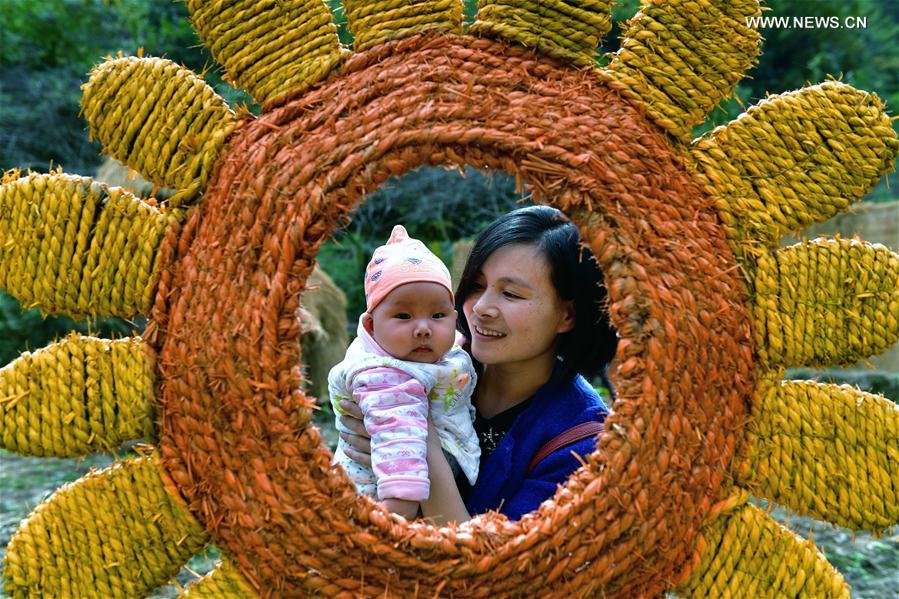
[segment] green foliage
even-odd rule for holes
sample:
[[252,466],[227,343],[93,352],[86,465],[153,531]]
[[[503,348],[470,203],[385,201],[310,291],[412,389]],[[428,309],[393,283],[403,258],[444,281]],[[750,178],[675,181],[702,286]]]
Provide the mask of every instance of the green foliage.
[[[202,47],[187,18],[187,9],[183,3],[167,0],[0,0],[0,12],[4,19],[0,34],[0,170],[16,167],[45,171],[51,164],[60,164],[70,173],[89,174],[101,161],[99,144],[90,142],[79,109],[81,87],[94,63],[119,52],[133,56],[141,47],[146,55],[164,56],[201,72],[213,60]],[[221,81],[213,74],[210,82],[219,89]]]
[[[757,64],[738,85],[733,96],[721,102],[704,123],[693,129],[697,137],[735,118],[749,106],[773,94],[778,94],[835,78],[862,90],[873,91],[887,104],[887,108],[894,116],[899,114],[899,54],[895,50],[899,35],[899,4],[891,0],[766,0],[762,15],[767,17],[836,17],[841,25],[850,17],[867,19],[865,28],[787,27],[771,27],[759,30],[763,37],[762,54]],[[877,202],[895,201],[896,193],[888,188],[886,178],[864,199]],[[893,127],[899,131],[899,121],[893,121]]]
[[892,49],[899,38],[899,11],[896,4],[880,0],[770,0],[765,3],[764,16],[769,18],[788,17],[835,17],[844,24],[848,16],[866,18],[867,28],[824,28],[771,27],[759,30],[763,37],[762,54],[757,64],[737,86],[734,96],[722,102],[704,123],[693,130],[697,136],[736,117],[747,107],[769,96],[834,78],[839,79],[859,89],[875,91],[894,113],[899,109],[899,55]]
[[337,28],[338,38],[341,44],[347,47],[352,47],[353,41],[353,36],[348,27],[342,0],[325,0],[330,9],[332,14],[332,20]]
[[102,318],[89,321],[75,322],[65,317],[43,317],[37,309],[22,310],[18,300],[0,290],[0,368],[19,356],[21,352],[39,349],[56,339],[65,336],[70,330],[85,334],[92,334],[105,338],[116,338],[142,332],[144,322],[141,320],[132,323],[116,318]]
[[753,100],[764,97],[765,92],[778,93],[834,77],[860,89],[875,91],[896,113],[899,109],[899,54],[895,50],[899,34],[899,6],[895,2],[879,0],[768,0],[765,16],[802,16],[837,17],[842,24],[847,17],[861,17],[867,20],[866,28],[813,28],[809,29],[769,28],[761,31],[764,38],[763,55],[757,67],[748,74],[752,77],[748,82]]
[[861,547],[855,544],[829,544],[822,547],[828,560],[843,574],[848,581],[854,581],[853,590],[853,597],[890,597],[897,590],[896,584],[897,564],[899,564],[899,541],[893,540],[874,540]]

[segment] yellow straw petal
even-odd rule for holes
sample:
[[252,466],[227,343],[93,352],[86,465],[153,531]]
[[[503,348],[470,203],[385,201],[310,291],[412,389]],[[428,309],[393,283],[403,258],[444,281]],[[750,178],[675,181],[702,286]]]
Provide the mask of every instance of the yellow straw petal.
[[206,545],[207,535],[182,504],[169,493],[161,479],[158,461],[153,457],[119,462],[107,469],[86,475],[74,483],[62,487],[33,511],[15,533],[7,549],[3,565],[7,593],[14,597],[144,597],[152,589],[168,581],[190,557]]
[[882,245],[853,240],[830,240],[822,238],[763,254],[759,259],[754,279],[753,326],[757,350],[762,363],[772,367],[826,367],[836,364],[849,364],[884,351],[899,339],[899,256]]
[[154,411],[153,378],[149,357],[139,337],[113,341],[73,335],[33,353],[27,352],[0,370],[0,446],[21,455],[67,457],[81,456],[114,449],[124,441],[142,438],[152,440]]
[[757,240],[773,248],[784,234],[804,229],[846,210],[850,204],[867,194],[893,166],[899,143],[882,103],[876,96],[835,81],[825,83],[765,99],[733,121],[694,143],[691,152],[698,165],[697,174],[716,198],[731,241]]
[[256,100],[264,104],[277,103],[288,97],[294,96],[324,79],[339,66],[346,54],[341,50],[329,9],[322,0],[286,0],[276,1],[237,0],[226,5],[202,0],[188,0],[187,5],[197,32],[206,43],[215,58],[227,71],[229,79],[239,86],[247,89]]
[[732,93],[733,88],[759,55],[760,35],[746,25],[746,18],[760,15],[759,0],[674,0],[663,2],[644,0],[640,12],[630,21],[619,51],[603,73],[623,93],[639,101],[656,123],[684,142],[689,138],[693,126],[702,122],[715,105]]
[[82,110],[90,126],[92,136],[102,143],[105,151],[159,186],[176,188],[177,192],[167,203],[175,205],[194,199],[204,190],[208,178],[226,139],[239,123],[239,119],[228,107],[225,101],[195,73],[166,59],[127,57],[107,61],[95,67],[88,82],[84,86]]
[[480,0],[476,21],[469,30],[472,34],[508,40],[530,48],[534,48],[552,57],[566,60],[580,66],[592,66],[595,50],[611,26],[611,0]]
[[899,407],[884,397],[863,392],[847,385],[822,384],[809,381],[787,381],[775,386],[763,394],[754,409],[746,460],[741,471],[742,483],[754,494],[785,505],[798,513],[857,530],[871,530],[879,532],[899,522]]
[[213,571],[189,586],[179,597],[183,599],[218,599],[226,597],[230,599],[253,599],[258,596],[252,589],[249,583],[228,560],[223,560]]
[[171,219],[158,209],[120,188],[109,188],[90,179],[62,174],[26,176],[0,186],[0,287],[16,297],[27,307],[37,306],[45,313],[64,314],[77,318],[96,315],[129,317],[149,310],[158,277],[156,253]]
[[712,597],[751,597],[755,599],[784,599],[798,597],[833,598],[850,598],[849,588],[840,573],[827,562],[824,556],[811,542],[802,539],[778,524],[756,506],[744,504],[734,509],[724,512],[702,531],[698,549],[686,577],[674,590],[678,596],[703,598]]
[[462,0],[427,0],[415,2],[408,2],[404,0],[380,0],[375,2],[358,0],[347,0],[344,4],[348,27],[354,35],[354,49],[362,50],[385,41],[406,37],[428,31],[439,31],[457,34],[461,33],[462,12]]

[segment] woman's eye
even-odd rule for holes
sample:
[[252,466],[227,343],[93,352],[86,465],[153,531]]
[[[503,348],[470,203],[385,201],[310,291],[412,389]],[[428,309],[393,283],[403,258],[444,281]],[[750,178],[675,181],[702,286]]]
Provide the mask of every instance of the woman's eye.
[[521,299],[521,296],[518,295],[509,291],[504,291],[503,294],[505,296],[512,299]]

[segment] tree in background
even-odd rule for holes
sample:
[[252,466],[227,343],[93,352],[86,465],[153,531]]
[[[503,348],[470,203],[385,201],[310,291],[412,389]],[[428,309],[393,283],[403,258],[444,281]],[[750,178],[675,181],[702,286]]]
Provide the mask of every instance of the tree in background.
[[830,77],[838,78],[859,89],[876,91],[894,115],[899,109],[899,53],[895,49],[899,40],[899,4],[889,0],[766,0],[763,15],[767,17],[837,17],[842,24],[848,16],[865,18],[867,22],[865,29],[771,27],[762,29],[764,58],[734,90],[737,97],[725,103],[711,115],[708,121],[696,129],[697,135],[729,121],[741,113],[744,105],[750,105],[772,93],[788,91],[810,81],[822,81]]
[[199,68],[208,60],[186,18],[185,5],[165,0],[0,0],[0,13],[5,18],[0,34],[0,164],[4,169],[14,167],[46,170],[50,164],[61,164],[72,172],[90,173],[100,162],[100,145],[89,141],[85,125],[79,114],[80,87],[91,67],[104,56],[121,52],[132,55],[139,49]]

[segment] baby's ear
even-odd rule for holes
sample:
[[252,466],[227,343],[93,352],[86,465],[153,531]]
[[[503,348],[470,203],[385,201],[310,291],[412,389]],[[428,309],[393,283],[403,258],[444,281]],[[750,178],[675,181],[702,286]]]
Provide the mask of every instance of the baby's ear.
[[371,314],[367,312],[365,312],[360,316],[363,328],[370,334],[373,334],[374,327],[373,322],[373,318]]

